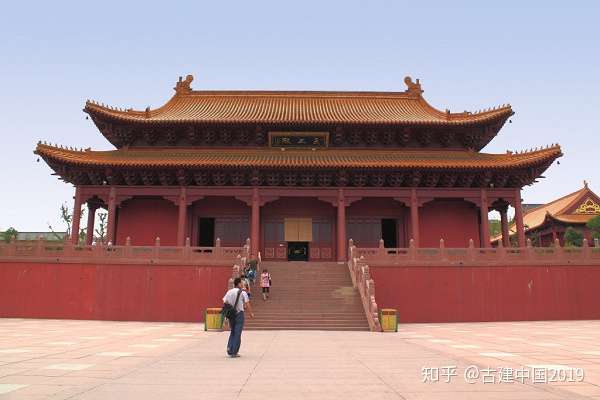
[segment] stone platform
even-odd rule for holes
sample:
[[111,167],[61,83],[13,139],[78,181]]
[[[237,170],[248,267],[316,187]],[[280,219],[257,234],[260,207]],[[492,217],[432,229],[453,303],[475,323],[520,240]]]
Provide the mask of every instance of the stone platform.
[[231,359],[224,356],[227,333],[205,332],[200,324],[14,319],[0,319],[0,399],[262,399],[567,399],[600,398],[600,321],[578,321],[424,324],[403,325],[398,333],[299,331],[244,331],[241,358]]

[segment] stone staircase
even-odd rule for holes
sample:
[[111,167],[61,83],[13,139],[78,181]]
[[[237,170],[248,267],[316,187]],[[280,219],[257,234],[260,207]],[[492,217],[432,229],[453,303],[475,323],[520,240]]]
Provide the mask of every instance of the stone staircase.
[[252,290],[252,304],[255,315],[254,319],[246,317],[245,329],[260,330],[369,330],[360,295],[353,287],[347,266],[331,262],[263,262],[261,268],[268,270],[272,277],[273,284],[269,299],[263,302],[258,278]]

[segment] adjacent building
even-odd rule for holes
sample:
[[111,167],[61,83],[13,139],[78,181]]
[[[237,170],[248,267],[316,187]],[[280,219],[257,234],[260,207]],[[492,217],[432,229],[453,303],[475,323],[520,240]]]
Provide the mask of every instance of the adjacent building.
[[[558,240],[561,246],[565,246],[565,231],[570,227],[578,230],[589,243],[593,243],[592,233],[586,225],[588,221],[600,214],[600,199],[589,187],[584,181],[584,187],[576,191],[545,204],[535,206],[525,211],[523,218],[526,237],[536,246],[546,247],[551,246]],[[510,229],[510,236],[516,237],[516,226],[512,225]],[[498,237],[491,240],[495,243],[502,238]]]

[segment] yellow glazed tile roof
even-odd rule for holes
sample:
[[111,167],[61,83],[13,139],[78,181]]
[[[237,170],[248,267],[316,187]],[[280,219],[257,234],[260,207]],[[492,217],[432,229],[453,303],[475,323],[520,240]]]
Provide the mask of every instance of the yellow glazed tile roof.
[[399,169],[417,168],[436,169],[510,169],[547,164],[562,155],[560,147],[554,146],[539,150],[519,153],[487,154],[464,150],[404,150],[400,151],[380,150],[345,150],[335,149],[303,150],[255,149],[167,148],[120,149],[107,151],[73,150],[39,143],[35,152],[46,160],[72,165],[96,167],[151,168],[275,168],[279,169],[292,168],[330,168]]
[[329,92],[287,91],[193,91],[190,86],[193,77],[188,76],[185,81],[181,80],[177,83],[175,95],[162,107],[152,110],[139,111],[118,109],[87,100],[84,111],[93,116],[101,116],[121,121],[152,124],[171,123],[276,123],[283,124],[306,123],[357,124],[402,124],[465,125],[497,120],[504,120],[514,113],[509,105],[473,113],[469,112],[453,113],[438,110],[429,105],[423,98],[419,80],[415,84],[410,77],[404,78],[408,88],[405,92]]

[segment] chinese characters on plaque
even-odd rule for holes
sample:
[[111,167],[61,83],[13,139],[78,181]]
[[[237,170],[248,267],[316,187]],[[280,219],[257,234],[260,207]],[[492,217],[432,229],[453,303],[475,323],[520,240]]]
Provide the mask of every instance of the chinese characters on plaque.
[[269,142],[271,147],[294,148],[320,148],[327,147],[328,132],[269,132]]

